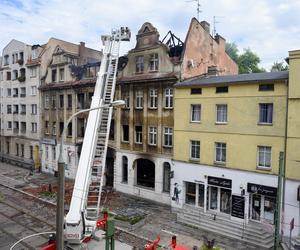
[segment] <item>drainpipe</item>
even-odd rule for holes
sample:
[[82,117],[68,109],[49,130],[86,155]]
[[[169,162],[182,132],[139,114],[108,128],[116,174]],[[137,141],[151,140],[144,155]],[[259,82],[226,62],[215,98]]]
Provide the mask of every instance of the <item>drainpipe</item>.
[[285,127],[284,144],[284,151],[283,168],[283,177],[282,194],[282,213],[284,216],[285,205],[284,207],[285,201],[285,194],[286,176],[286,161],[287,143],[288,123],[288,110],[289,88],[289,84],[288,80],[285,80],[285,82],[287,87],[286,92],[286,106]]

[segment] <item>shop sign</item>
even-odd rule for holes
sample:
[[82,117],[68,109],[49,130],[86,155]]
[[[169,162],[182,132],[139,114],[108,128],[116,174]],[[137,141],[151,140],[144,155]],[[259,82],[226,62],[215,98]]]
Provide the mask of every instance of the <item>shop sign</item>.
[[272,197],[276,197],[277,195],[277,188],[268,186],[261,185],[257,184],[249,183],[247,185],[247,192],[250,193],[256,193],[262,195],[270,196]]
[[41,140],[41,144],[43,144],[54,145],[55,147],[56,143],[56,139],[51,139],[45,138]]
[[232,180],[228,179],[221,178],[208,176],[208,185],[212,185],[226,188],[231,188],[232,186]]
[[231,216],[239,218],[244,219],[245,213],[245,198],[242,196],[232,195],[231,214]]

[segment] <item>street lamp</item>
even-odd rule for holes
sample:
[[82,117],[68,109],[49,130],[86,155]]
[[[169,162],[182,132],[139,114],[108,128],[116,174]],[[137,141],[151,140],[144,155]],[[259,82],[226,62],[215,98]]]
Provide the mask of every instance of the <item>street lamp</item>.
[[61,135],[61,142],[58,159],[58,178],[57,183],[58,187],[57,194],[56,227],[56,249],[60,250],[64,249],[64,236],[63,238],[64,232],[64,187],[65,163],[62,156],[63,152],[63,144],[65,136],[65,132],[67,129],[69,124],[72,120],[73,118],[82,113],[90,112],[90,111],[113,107],[125,106],[125,101],[121,100],[117,100],[108,104],[88,109],[84,109],[77,112],[70,116],[65,125]]

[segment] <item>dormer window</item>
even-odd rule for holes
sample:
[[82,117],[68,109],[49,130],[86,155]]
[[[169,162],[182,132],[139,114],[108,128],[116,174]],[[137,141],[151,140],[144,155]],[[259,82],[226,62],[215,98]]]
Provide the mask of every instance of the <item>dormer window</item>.
[[38,56],[37,57],[38,54],[37,49],[33,49],[32,52],[32,60],[36,59]]
[[159,62],[158,55],[157,53],[153,54],[150,55],[149,68],[150,71],[158,71]]
[[142,56],[137,56],[136,59],[136,73],[142,73],[144,70],[144,57]]

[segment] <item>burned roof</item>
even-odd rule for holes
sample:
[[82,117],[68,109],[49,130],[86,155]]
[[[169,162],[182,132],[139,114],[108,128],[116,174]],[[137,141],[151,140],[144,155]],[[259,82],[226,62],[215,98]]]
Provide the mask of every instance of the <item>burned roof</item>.
[[162,43],[166,44],[168,46],[169,50],[169,56],[172,57],[180,57],[182,53],[184,45],[184,43],[171,31],[170,30],[162,40]]
[[214,76],[204,76],[204,75],[183,81],[176,84],[174,85],[177,87],[194,86],[198,86],[217,85],[224,84],[245,83],[252,82],[269,81],[284,80],[288,79],[288,71],[281,71],[277,72],[270,72],[258,73],[242,74],[236,75]]

